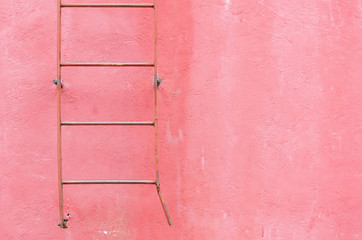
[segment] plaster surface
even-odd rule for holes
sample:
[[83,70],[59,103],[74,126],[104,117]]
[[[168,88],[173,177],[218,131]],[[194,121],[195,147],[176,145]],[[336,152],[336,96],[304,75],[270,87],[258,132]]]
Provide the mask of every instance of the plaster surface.
[[[163,194],[174,223],[173,227],[168,227],[154,186],[65,186],[64,199],[65,212],[72,216],[67,229],[58,228],[58,207],[56,141],[56,86],[51,83],[56,76],[56,0],[0,1],[0,238],[5,240],[20,239],[34,240],[123,239],[131,240],[144,239],[174,240],[178,239],[217,240],[231,239],[262,240],[362,240],[362,93],[362,1],[318,0],[302,1],[280,0],[159,0],[159,75],[163,80],[159,92],[160,177]],[[69,68],[63,70],[62,115],[64,121],[110,121],[153,120],[152,70],[129,68]],[[154,179],[153,129],[146,127],[63,127],[64,179]],[[62,58],[66,61],[152,61],[153,54],[152,9],[66,9],[63,13]]]

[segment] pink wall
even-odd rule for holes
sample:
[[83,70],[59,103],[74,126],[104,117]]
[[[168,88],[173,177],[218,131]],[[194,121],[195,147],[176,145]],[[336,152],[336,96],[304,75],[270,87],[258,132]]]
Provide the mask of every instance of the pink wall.
[[[314,239],[340,239],[347,240],[362,239],[362,80],[362,1],[314,0],[310,1],[272,0],[159,0],[159,74],[164,80],[159,91],[160,127],[160,165],[162,190],[174,223],[172,227],[167,226],[154,186],[65,186],[65,210],[73,215],[66,230],[58,228],[58,206],[56,148],[56,87],[51,82],[56,76],[56,0],[0,1],[0,214],[0,239],[168,239],[262,239],[273,240]],[[154,178],[152,129],[145,127],[67,127],[63,131],[64,179],[97,179]],[[71,121],[94,120],[149,120],[152,116],[152,72],[148,69],[74,69],[63,70],[63,119]],[[143,61],[152,59],[151,10],[89,10],[65,10],[63,30],[63,58],[68,61]]]

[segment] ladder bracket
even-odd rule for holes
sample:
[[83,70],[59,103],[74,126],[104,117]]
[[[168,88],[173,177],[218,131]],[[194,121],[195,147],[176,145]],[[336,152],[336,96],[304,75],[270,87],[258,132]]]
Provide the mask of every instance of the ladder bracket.
[[65,229],[68,228],[67,225],[68,219],[63,219],[61,223],[58,224],[58,226]]
[[59,81],[58,79],[54,79],[53,82],[54,84],[61,87],[62,89],[63,87],[63,85],[61,80]]
[[68,222],[71,216],[69,213],[66,215],[66,218],[62,220],[63,221],[59,224],[57,225],[60,226],[60,227],[65,229],[69,227],[67,227],[67,222]]
[[154,83],[155,87],[159,87],[162,82],[162,79],[157,77],[156,75],[155,78]]

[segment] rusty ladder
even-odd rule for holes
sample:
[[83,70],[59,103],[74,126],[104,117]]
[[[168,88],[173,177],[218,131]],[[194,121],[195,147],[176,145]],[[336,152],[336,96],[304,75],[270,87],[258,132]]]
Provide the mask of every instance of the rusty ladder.
[[[157,75],[157,0],[152,3],[62,3],[61,0],[57,0],[57,78],[53,81],[57,86],[57,149],[58,171],[59,210],[60,223],[58,225],[62,228],[67,228],[67,224],[68,218],[64,218],[63,203],[63,185],[82,184],[155,184],[157,192],[166,217],[169,225],[173,225],[165,203],[162,196],[160,188],[158,161],[158,133],[157,100],[157,91],[158,87],[161,82]],[[154,120],[141,122],[139,121],[119,122],[63,122],[61,118],[61,92],[63,86],[61,76],[61,71],[62,67],[153,67],[154,71],[154,102],[155,106],[154,113]],[[63,180],[62,173],[62,158],[61,135],[62,126],[93,126],[96,125],[109,126],[120,125],[127,126],[131,125],[136,126],[153,126],[155,130],[155,163],[156,173],[155,180]],[[126,62],[122,63],[114,62],[110,63],[68,62],[61,62],[61,12],[62,8],[91,8],[152,8],[154,12],[154,59],[152,63],[138,62]]]

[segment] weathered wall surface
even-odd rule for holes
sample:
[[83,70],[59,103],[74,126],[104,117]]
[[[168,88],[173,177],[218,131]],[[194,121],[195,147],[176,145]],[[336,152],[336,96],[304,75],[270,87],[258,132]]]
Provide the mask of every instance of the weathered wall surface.
[[[66,230],[58,228],[57,166],[56,159],[56,87],[51,83],[56,76],[56,1],[42,0],[1,0],[0,9],[0,239],[10,239],[165,239],[259,239],[276,240],[325,239],[355,240],[362,239],[362,80],[362,1],[314,0],[310,1],[270,0],[159,0],[159,75],[164,79],[159,91],[160,151],[161,186],[174,223],[172,227],[167,226],[154,186],[65,186],[65,211],[73,215]],[[152,120],[152,71],[148,69],[73,68],[62,71],[64,83],[62,105],[63,119],[69,121]],[[64,179],[100,179],[153,178],[153,130],[146,127],[65,127],[63,133]],[[68,61],[152,61],[152,10],[82,9],[64,10],[63,33],[63,60]]]

